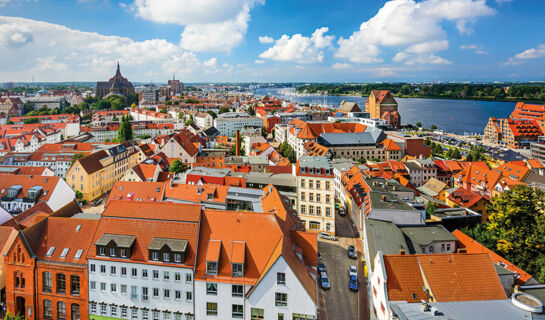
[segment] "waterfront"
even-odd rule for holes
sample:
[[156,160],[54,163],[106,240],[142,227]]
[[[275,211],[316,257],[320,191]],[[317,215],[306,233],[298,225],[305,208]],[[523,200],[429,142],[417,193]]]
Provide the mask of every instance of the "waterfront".
[[[414,98],[396,98],[399,106],[399,112],[401,115],[403,124],[421,122],[424,127],[428,128],[434,124],[441,130],[458,134],[478,133],[482,134],[490,116],[494,116],[500,118],[509,116],[513,110],[516,103],[512,102],[501,102],[462,100],[434,99]],[[365,108],[365,102],[368,97],[352,96],[295,95],[293,95],[294,89],[269,89],[265,88],[256,90],[256,94],[263,95],[269,94],[273,96],[301,103],[312,103],[338,106],[342,100],[358,103],[360,107]]]

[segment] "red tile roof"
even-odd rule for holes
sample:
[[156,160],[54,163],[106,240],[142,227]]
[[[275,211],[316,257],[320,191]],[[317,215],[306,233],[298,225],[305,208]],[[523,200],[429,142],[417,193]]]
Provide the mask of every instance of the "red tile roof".
[[149,182],[127,181],[116,181],[111,190],[107,202],[105,206],[108,207],[109,203],[114,200],[144,201],[142,202],[150,201],[162,201],[164,196],[165,184],[162,182]]

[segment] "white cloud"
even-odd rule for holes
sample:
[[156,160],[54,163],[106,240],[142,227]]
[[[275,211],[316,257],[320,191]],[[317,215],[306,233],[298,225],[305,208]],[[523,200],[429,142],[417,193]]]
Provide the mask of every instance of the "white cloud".
[[266,36],[259,36],[259,41],[260,43],[269,44],[274,42],[274,39],[272,37]]
[[459,47],[462,50],[470,50],[474,51],[475,54],[483,55],[487,55],[488,53],[481,45],[473,44],[464,44]]
[[525,60],[531,59],[540,58],[545,56],[545,44],[541,44],[534,48],[528,49],[517,54],[513,57],[509,58],[506,64],[510,64],[513,65],[522,63]]
[[335,69],[348,69],[352,68],[352,65],[348,63],[336,63],[332,65],[332,68]]
[[263,64],[266,62],[263,60],[256,59],[254,62],[256,64]]
[[283,35],[280,39],[276,40],[274,45],[259,55],[262,58],[280,61],[289,61],[301,63],[308,63],[323,62],[323,49],[331,45],[331,44],[335,36],[323,36],[329,30],[326,26],[315,30],[311,37],[306,37],[299,34],[294,34],[293,36]]
[[181,46],[187,50],[212,52],[217,51],[229,52],[241,43],[245,36],[250,18],[250,11],[255,5],[264,4],[264,0],[198,0],[136,0],[128,7],[134,12],[136,16],[153,22],[177,24],[185,27],[181,35]]
[[119,59],[125,76],[134,81],[140,81],[142,75],[153,75],[157,76],[156,80],[166,79],[173,73],[189,76],[197,76],[218,70],[215,57],[202,63],[194,53],[184,50],[176,44],[167,41],[163,39],[154,39],[142,41],[134,41],[130,38],[115,36],[106,36],[96,33],[76,30],[60,25],[17,17],[6,17],[0,16],[0,45],[4,61],[11,61],[16,63],[4,64],[0,72],[0,78],[13,81],[29,80],[33,75],[38,79],[53,81],[86,80],[91,81],[109,78],[115,69],[115,63]]
[[476,18],[496,13],[493,9],[487,6],[485,0],[426,0],[419,2],[412,0],[392,0],[385,3],[375,16],[361,24],[360,29],[352,34],[349,38],[342,38],[338,40],[339,48],[335,54],[336,57],[347,59],[352,62],[361,63],[371,63],[384,61],[380,56],[382,47],[411,48],[413,53],[428,54],[415,59],[419,61],[440,61],[430,53],[441,50],[448,45],[447,36],[441,24],[447,21],[455,22],[459,32],[463,34],[472,32],[471,27]]
[[458,47],[462,50],[470,50],[477,49],[478,47],[477,45],[473,44],[465,44]]

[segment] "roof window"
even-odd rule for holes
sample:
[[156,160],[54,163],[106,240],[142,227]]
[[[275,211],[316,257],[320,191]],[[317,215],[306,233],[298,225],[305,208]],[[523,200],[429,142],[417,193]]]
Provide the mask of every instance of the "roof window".
[[47,252],[46,255],[48,257],[50,257],[53,253],[55,249],[55,247],[50,247]]
[[69,251],[69,248],[64,248],[60,256],[61,258],[65,258],[67,255]]

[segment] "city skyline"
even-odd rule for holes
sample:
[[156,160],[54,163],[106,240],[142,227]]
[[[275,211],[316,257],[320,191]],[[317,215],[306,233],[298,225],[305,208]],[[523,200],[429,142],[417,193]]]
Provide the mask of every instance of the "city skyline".
[[273,82],[474,81],[545,81],[545,41],[533,24],[543,17],[545,4],[539,1],[495,0],[438,0],[346,1],[338,3],[318,0],[311,9],[304,1],[237,0],[228,2],[212,0],[200,2],[157,0],[112,1],[104,0],[53,1],[47,0],[0,0],[0,44],[4,48],[0,56],[5,63],[0,74],[0,81],[38,82],[61,81],[95,81],[110,77],[119,59],[124,76],[135,82],[164,82],[175,73],[177,78],[187,82]]

